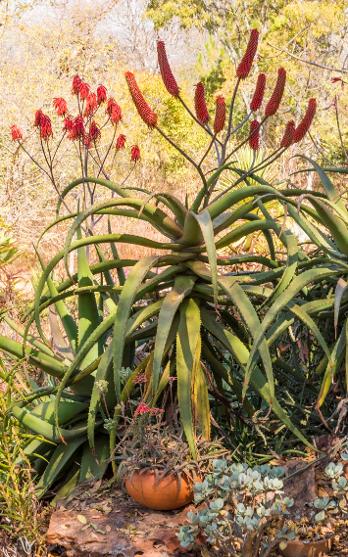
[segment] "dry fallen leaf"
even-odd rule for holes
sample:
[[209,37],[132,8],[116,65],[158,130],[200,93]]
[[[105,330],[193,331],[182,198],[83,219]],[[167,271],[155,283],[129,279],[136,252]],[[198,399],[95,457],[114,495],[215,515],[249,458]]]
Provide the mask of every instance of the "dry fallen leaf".
[[77,519],[80,523],[85,525],[88,522],[86,517],[84,515],[78,514],[76,518],[77,518]]

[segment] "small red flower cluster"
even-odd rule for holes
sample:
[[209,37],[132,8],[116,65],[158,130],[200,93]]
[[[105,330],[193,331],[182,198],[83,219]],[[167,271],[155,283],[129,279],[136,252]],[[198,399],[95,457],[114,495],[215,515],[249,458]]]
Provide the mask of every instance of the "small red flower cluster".
[[151,407],[149,406],[145,403],[141,402],[136,408],[134,413],[134,417],[141,415],[147,414],[152,415],[158,415],[163,414],[164,410],[160,408]]
[[[72,93],[78,98],[78,113],[75,117],[69,112],[66,100],[60,96],[53,99],[53,106],[58,116],[63,118],[63,131],[68,139],[74,141],[80,141],[82,146],[89,149],[101,138],[101,130],[107,122],[100,126],[94,118],[96,113],[102,104],[106,104],[105,111],[109,122],[116,126],[122,119],[122,113],[121,108],[113,97],[108,97],[107,90],[105,86],[101,84],[97,87],[96,92],[91,91],[90,85],[81,79],[79,75],[74,75],[72,82]],[[40,109],[35,112],[34,126],[39,129],[40,137],[43,141],[48,141],[53,135],[52,123],[49,116]],[[10,129],[12,141],[19,141],[23,139],[23,135],[21,130],[16,125],[12,125]],[[125,148],[126,140],[126,135],[120,134],[117,138],[115,145],[116,152]],[[133,145],[130,153],[132,161],[137,162],[140,158],[140,150],[137,145]]]
[[20,141],[23,137],[22,131],[15,125],[12,125],[10,128],[11,132],[11,136],[13,141]]
[[133,382],[136,384],[142,384],[147,382],[147,378],[145,373],[140,373],[134,378]]
[[117,102],[112,97],[108,100],[107,104],[107,108],[106,111],[109,116],[111,121],[113,124],[117,124],[121,121],[122,117],[122,114],[121,109]]
[[40,109],[36,111],[35,115],[34,126],[38,128],[39,128],[40,136],[42,140],[48,141],[49,138],[53,136],[52,124],[50,119],[48,115],[44,114],[42,110]]
[[131,148],[131,160],[135,162],[137,162],[140,158],[141,157],[140,153],[140,149],[137,145],[133,145]]
[[124,149],[125,147],[126,140],[126,136],[122,134],[120,134],[117,138],[115,146],[116,150]]

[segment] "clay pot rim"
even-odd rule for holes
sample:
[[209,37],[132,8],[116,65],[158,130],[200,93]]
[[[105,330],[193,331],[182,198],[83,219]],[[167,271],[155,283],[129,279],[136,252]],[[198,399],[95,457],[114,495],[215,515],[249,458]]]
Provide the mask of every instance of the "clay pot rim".
[[179,471],[161,468],[150,467],[138,468],[140,469],[135,468],[129,471],[125,471],[123,478],[123,482],[130,479],[133,475],[137,475],[142,476],[151,475],[158,476],[158,480],[160,481],[165,478],[170,477],[181,480],[182,479],[190,484],[194,484],[197,480],[201,481],[201,477],[197,474],[191,474],[185,470],[179,470]]

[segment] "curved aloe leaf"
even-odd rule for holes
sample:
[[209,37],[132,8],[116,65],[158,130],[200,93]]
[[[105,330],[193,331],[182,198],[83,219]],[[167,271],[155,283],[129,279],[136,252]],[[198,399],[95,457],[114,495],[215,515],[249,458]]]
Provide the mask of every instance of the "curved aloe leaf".
[[201,324],[199,307],[193,299],[188,299],[180,309],[180,316],[177,333],[176,344],[176,363],[177,385],[177,392],[181,423],[192,455],[196,457],[195,432],[192,409],[192,371],[196,366],[200,365],[201,343],[200,328]]
[[179,276],[176,279],[172,290],[168,293],[163,301],[159,315],[155,342],[153,368],[152,380],[153,396],[156,397],[161,371],[162,361],[172,324],[177,311],[185,297],[189,295],[195,283],[195,278],[187,276]]
[[113,337],[113,343],[112,341],[113,351],[114,383],[118,400],[120,396],[120,370],[122,366],[122,361],[124,349],[128,318],[139,288],[143,280],[151,268],[155,265],[158,260],[158,256],[150,256],[141,260],[133,267],[128,276],[121,293],[117,310],[114,322]]

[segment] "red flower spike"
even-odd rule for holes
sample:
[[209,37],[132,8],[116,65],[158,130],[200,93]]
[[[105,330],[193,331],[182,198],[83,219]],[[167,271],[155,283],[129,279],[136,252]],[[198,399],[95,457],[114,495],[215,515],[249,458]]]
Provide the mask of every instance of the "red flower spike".
[[293,142],[294,137],[295,125],[294,121],[290,120],[287,124],[280,145],[280,147],[285,148],[289,147]]
[[157,115],[150,107],[143,96],[143,95],[139,88],[135,78],[134,74],[130,72],[126,72],[125,75],[129,90],[136,108],[139,114],[142,119],[150,128],[154,128],[157,123]]
[[280,105],[284,91],[286,79],[286,70],[282,67],[278,69],[278,75],[276,83],[272,94],[266,106],[265,111],[265,116],[269,117],[270,116],[274,115],[277,111]]
[[95,93],[89,93],[86,99],[86,105],[84,113],[84,116],[87,117],[91,116],[97,109],[98,108],[97,97]]
[[41,119],[43,115],[43,113],[41,109],[40,109],[35,112],[34,127],[40,127]]
[[165,47],[165,43],[162,41],[158,41],[157,44],[158,61],[163,82],[167,90],[172,96],[177,97],[179,96],[179,88],[177,84],[176,80],[171,70],[168,60]]
[[98,105],[102,104],[102,103],[106,102],[107,98],[107,90],[105,86],[103,85],[99,85],[97,89],[97,99]]
[[138,146],[137,145],[133,145],[131,148],[131,160],[135,162],[137,162],[140,158],[140,150]]
[[316,112],[317,103],[315,98],[310,98],[308,102],[307,110],[298,126],[295,128],[293,136],[293,142],[296,143],[302,140],[308,131],[311,125]]
[[256,151],[259,149],[260,145],[260,123],[256,120],[254,120],[250,122],[249,145],[252,150]]
[[40,136],[43,140],[48,141],[48,139],[52,136],[53,136],[52,126],[50,118],[46,115],[42,113],[40,120]]
[[124,149],[126,141],[126,136],[122,134],[120,134],[117,138],[115,146],[116,150]]
[[64,116],[67,112],[67,104],[64,98],[54,98],[53,103],[53,105],[56,111],[58,116]]
[[78,95],[80,87],[80,86],[82,82],[81,78],[77,75],[75,75],[72,82],[72,93],[76,95]]
[[225,100],[223,96],[218,96],[216,99],[216,108],[214,124],[214,134],[217,134],[223,130],[225,124],[226,114],[226,109]]
[[250,109],[255,112],[256,111],[261,107],[263,101],[265,89],[266,81],[266,75],[263,73],[259,73],[253,97],[250,104]]
[[241,79],[245,79],[249,75],[257,50],[259,37],[259,33],[256,29],[252,29],[250,35],[247,47],[244,55],[238,66],[237,71],[237,77]]
[[196,85],[195,94],[195,110],[197,118],[202,125],[206,124],[209,120],[209,115],[205,99],[205,90],[204,85],[201,81]]
[[88,96],[90,92],[90,88],[89,84],[85,83],[86,82],[81,82],[79,86],[79,91],[78,91],[80,99],[83,100],[87,99]]
[[122,112],[120,107],[116,101],[111,97],[108,101],[107,106],[106,112],[109,116],[112,123],[117,124],[122,118]]
[[88,134],[90,141],[94,142],[98,140],[100,138],[101,134],[100,128],[98,126],[94,120],[93,120],[90,125],[89,130],[89,134]]
[[21,130],[15,125],[12,125],[10,128],[11,133],[11,137],[13,141],[18,141],[24,138]]

